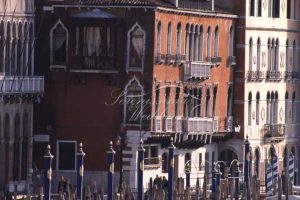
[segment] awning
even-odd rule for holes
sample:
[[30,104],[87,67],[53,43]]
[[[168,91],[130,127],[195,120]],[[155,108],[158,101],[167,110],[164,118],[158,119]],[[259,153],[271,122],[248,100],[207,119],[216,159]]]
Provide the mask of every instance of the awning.
[[95,9],[91,11],[89,11],[76,13],[71,15],[71,17],[75,18],[90,19],[106,19],[108,20],[113,19],[117,19],[118,17],[112,14],[111,14],[99,9]]

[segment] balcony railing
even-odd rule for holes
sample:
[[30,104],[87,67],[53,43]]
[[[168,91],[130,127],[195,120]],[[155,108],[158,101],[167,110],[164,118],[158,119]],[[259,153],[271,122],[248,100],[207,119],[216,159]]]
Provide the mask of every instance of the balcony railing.
[[177,56],[170,54],[166,54],[166,62],[167,64],[171,64],[175,62],[175,57]]
[[144,164],[146,169],[149,168],[147,169],[152,168],[156,168],[160,167],[161,163],[159,157],[153,157],[149,158],[145,158],[144,160]]
[[72,58],[72,62],[71,69],[72,69],[79,70],[77,69],[86,70],[108,70],[112,69],[115,70],[115,62],[116,58],[114,56],[100,55],[98,56],[73,56]]
[[217,56],[213,57],[212,56],[211,62],[216,65],[220,65],[222,61],[222,58]]
[[267,81],[281,81],[282,77],[282,76],[280,71],[267,71],[266,77]]
[[285,131],[285,125],[283,124],[266,124],[263,126],[264,136],[266,138],[280,138],[284,137]]
[[228,64],[231,65],[236,65],[236,56],[229,56],[228,59]]
[[233,122],[234,120],[233,116],[228,116],[226,119],[226,126],[227,132],[233,132],[234,130]]
[[185,65],[185,80],[194,79],[208,79],[211,75],[211,68],[210,64],[206,63],[198,62],[187,62]]
[[36,94],[43,93],[44,91],[44,77],[40,76],[0,76],[0,93],[15,94],[21,93],[28,94]]
[[284,76],[285,80],[295,80],[299,79],[299,73],[295,71],[289,71],[285,72],[285,78]]
[[156,63],[158,64],[162,64],[163,60],[162,59],[162,54],[160,53],[158,53],[156,57]]
[[213,131],[213,118],[198,118],[194,117],[196,118],[188,118],[183,121],[183,122],[185,125],[185,132],[190,133],[208,134],[211,134]]
[[247,78],[248,82],[261,82],[264,78],[264,73],[261,71],[248,71],[247,74]]
[[186,56],[185,55],[177,54],[175,56],[175,64],[178,65],[183,64],[186,60]]

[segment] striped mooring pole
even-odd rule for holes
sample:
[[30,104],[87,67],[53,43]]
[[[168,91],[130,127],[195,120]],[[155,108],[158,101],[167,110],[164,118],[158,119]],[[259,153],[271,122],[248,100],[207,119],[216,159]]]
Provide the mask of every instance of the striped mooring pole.
[[85,154],[82,149],[83,147],[82,143],[79,144],[79,149],[77,153],[77,200],[82,200],[83,183],[84,166],[84,158]]
[[267,161],[266,162],[266,184],[265,182],[266,186],[266,192],[267,196],[272,196],[272,168],[271,164]]
[[244,172],[243,170],[244,176],[244,188],[243,188],[245,192],[244,193],[246,199],[247,199],[249,195],[248,194],[249,190],[248,192],[249,184],[249,170],[250,154],[250,144],[248,140],[248,136],[247,136],[245,141],[244,144]]
[[[276,184],[276,188],[278,188],[278,179],[279,181],[278,172],[278,160],[276,156],[275,155],[272,159],[273,162],[272,163],[273,179],[272,177],[273,180],[271,181]],[[277,191],[276,189],[275,192]]]
[[289,171],[289,175],[287,176],[289,176],[289,180],[294,184],[294,171],[295,173],[294,168],[295,168],[294,159],[294,155],[291,153],[289,157],[288,166]]
[[51,195],[51,189],[52,171],[52,160],[54,156],[51,153],[51,148],[49,144],[47,147],[47,151],[45,155],[44,156],[45,165],[44,178],[44,200],[50,200]]
[[141,139],[140,143],[140,147],[138,149],[138,161],[137,165],[138,171],[137,169],[138,175],[137,173],[138,183],[138,198],[139,200],[143,200],[144,195],[143,194],[143,180],[144,164],[144,155],[145,149],[143,147],[143,142]]
[[113,144],[111,140],[110,142],[110,146],[108,152],[107,150],[108,166],[109,166],[108,171],[108,185],[107,200],[113,200],[113,182],[114,166],[114,157],[115,151],[113,149]]
[[168,200],[173,200],[173,179],[174,173],[173,175],[174,171],[174,153],[175,147],[173,143],[173,138],[171,138],[171,142],[169,148],[167,149],[169,149],[168,166]]

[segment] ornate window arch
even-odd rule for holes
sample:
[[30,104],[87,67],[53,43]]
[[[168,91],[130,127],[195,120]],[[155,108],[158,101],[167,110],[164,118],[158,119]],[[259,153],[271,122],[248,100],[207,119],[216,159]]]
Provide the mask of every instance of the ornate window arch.
[[206,57],[211,57],[211,30],[210,25],[207,30],[207,42],[206,40],[207,44],[207,50],[206,55],[207,53]]
[[181,54],[181,41],[182,29],[181,31],[182,27],[180,21],[177,26],[177,36],[176,40],[177,40],[176,50],[176,54],[179,55]]
[[199,61],[203,61],[203,45],[204,41],[202,40],[204,39],[203,36],[203,28],[202,24],[199,28]]
[[146,33],[138,23],[137,23],[128,31],[127,36],[127,71],[143,71],[144,65],[145,51]]
[[130,124],[140,124],[143,110],[143,87],[140,83],[138,79],[134,76],[129,82],[126,86],[124,92],[125,96],[124,107],[124,122]]
[[254,70],[252,69],[253,63],[253,41],[252,36],[249,41],[249,71],[250,71]]
[[55,66],[55,67],[66,68],[66,66],[68,62],[68,43],[69,35],[68,30],[61,20],[59,19],[57,23],[54,25],[50,31],[50,65]]
[[217,57],[219,53],[219,27],[217,26],[215,27],[214,40],[214,57]]
[[157,56],[160,56],[161,52],[161,42],[162,38],[161,36],[162,28],[162,24],[160,20],[157,25],[157,36],[156,40],[158,41],[156,41],[157,45],[156,48]]

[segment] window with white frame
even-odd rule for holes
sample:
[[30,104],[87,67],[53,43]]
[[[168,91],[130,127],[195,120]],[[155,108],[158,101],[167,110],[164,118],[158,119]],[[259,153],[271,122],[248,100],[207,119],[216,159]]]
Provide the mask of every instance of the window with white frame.
[[145,37],[146,37],[145,33],[139,24],[136,23],[129,31],[128,34],[127,46],[128,50],[127,57],[127,68],[131,70],[136,70],[140,71],[143,69],[144,63],[145,42]]
[[262,13],[262,0],[257,0],[257,16],[260,17],[261,17]]
[[159,161],[161,160],[159,160],[158,151],[158,146],[156,146],[148,145],[150,146],[144,145],[145,153],[144,152],[145,158],[144,164],[147,165],[156,165],[160,163]]
[[178,23],[177,28],[177,36],[176,40],[177,40],[176,50],[176,54],[179,55],[181,54],[181,31],[182,33],[181,28],[181,23]]
[[141,85],[138,80],[134,77],[125,88],[125,115],[126,123],[133,124],[139,124],[141,119],[142,113],[142,102],[143,96],[142,98],[143,90],[143,89]]
[[50,46],[51,50],[51,65],[58,65],[65,66],[67,63],[67,51],[68,35],[68,31],[62,22],[59,20],[51,30],[50,36],[51,38],[51,42]]
[[161,53],[161,35],[162,25],[160,21],[159,22],[157,26],[157,39],[156,37],[157,43],[157,48],[156,46],[157,50],[157,55],[158,57]]
[[218,56],[219,46],[219,28],[217,25],[215,29],[214,42],[214,56],[217,57]]
[[60,170],[75,170],[76,164],[76,146],[77,142],[76,141],[72,141],[61,140],[57,141],[57,169]]

